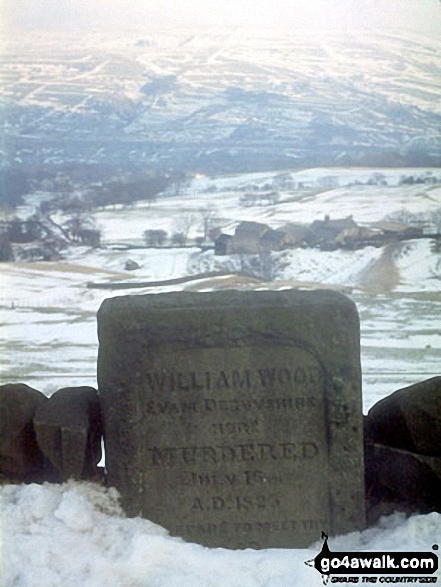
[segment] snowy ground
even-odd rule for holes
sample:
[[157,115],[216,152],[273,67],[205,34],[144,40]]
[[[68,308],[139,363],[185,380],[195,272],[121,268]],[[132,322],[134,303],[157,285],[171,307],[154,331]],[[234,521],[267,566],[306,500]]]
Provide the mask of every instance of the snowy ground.
[[[1,489],[2,504],[0,558],[3,563],[3,587],[175,587],[276,587],[319,586],[323,582],[318,572],[303,563],[319,553],[321,543],[304,550],[230,551],[206,548],[169,537],[166,531],[144,519],[123,519],[114,493],[88,484],[69,484],[61,486],[8,486]],[[26,382],[49,395],[65,385],[96,385],[96,311],[104,298],[127,293],[86,288],[87,281],[160,280],[206,271],[237,268],[238,259],[214,257],[213,253],[190,249],[97,250],[77,249],[70,251],[63,263],[3,264],[0,296],[2,382]],[[271,283],[232,282],[223,278],[129,291],[138,294],[184,289],[209,290],[229,286],[267,288],[289,287],[296,280],[351,286],[361,320],[364,411],[382,397],[403,386],[440,374],[441,342],[440,256],[432,251],[429,239],[399,243],[385,261],[383,249],[369,248],[354,252],[338,251],[297,250],[284,253],[276,281]],[[224,231],[232,231],[239,220],[250,219],[264,221],[275,227],[289,221],[311,221],[330,212],[332,218],[352,214],[357,222],[379,221],[385,214],[404,208],[414,212],[426,212],[441,206],[441,188],[424,186],[348,186],[344,184],[372,176],[372,171],[347,171],[337,174],[341,186],[313,195],[300,191],[282,191],[278,205],[244,208],[239,204],[240,186],[257,181],[256,176],[211,179],[220,190],[214,194],[200,193],[211,185],[207,179],[196,180],[182,197],[160,199],[149,208],[141,205],[132,210],[99,212],[96,216],[107,242],[142,242],[142,231],[159,227],[172,232],[184,214],[198,215],[200,207],[213,205]],[[430,551],[441,537],[441,514],[407,518],[397,515],[382,520],[376,528],[330,540],[331,550],[398,551]],[[313,183],[330,170],[310,170],[301,173]],[[128,273],[123,270],[128,257],[140,263],[141,269]],[[407,170],[386,173],[390,184],[393,176],[397,178]],[[385,271],[394,273],[394,280],[381,281]],[[198,229],[196,219],[191,230],[194,236]]]
[[[324,584],[318,572],[304,563],[319,554],[322,544],[318,542],[307,549],[279,549],[235,551],[217,548],[211,549],[170,537],[164,529],[147,520],[138,518],[126,519],[122,516],[113,490],[105,490],[91,484],[70,483],[60,486],[54,485],[6,486],[1,489],[2,505],[3,544],[0,543],[0,558],[3,562],[3,587],[253,587],[319,587]],[[330,551],[375,552],[431,552],[433,544],[438,544],[441,534],[441,515],[434,513],[427,515],[408,518],[398,514],[382,519],[377,527],[329,540]],[[441,578],[440,570],[432,576]]]

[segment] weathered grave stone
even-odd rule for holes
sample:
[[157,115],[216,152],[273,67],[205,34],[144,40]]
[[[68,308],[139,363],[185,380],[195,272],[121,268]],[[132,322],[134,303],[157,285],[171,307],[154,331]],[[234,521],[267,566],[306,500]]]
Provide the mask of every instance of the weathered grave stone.
[[130,516],[142,515],[190,541],[206,545],[233,548],[303,547],[320,538],[321,531],[336,534],[364,528],[365,510],[358,314],[352,302],[335,292],[231,292],[181,293],[113,298],[105,301],[98,312],[99,349],[98,374],[105,432],[106,459],[110,483],[121,492],[125,510]]

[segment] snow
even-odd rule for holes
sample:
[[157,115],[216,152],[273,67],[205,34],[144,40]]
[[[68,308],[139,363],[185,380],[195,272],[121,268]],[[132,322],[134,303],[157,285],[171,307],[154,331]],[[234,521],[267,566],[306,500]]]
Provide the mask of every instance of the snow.
[[[313,168],[300,171],[287,170],[282,172],[262,172],[234,175],[228,175],[212,178],[204,176],[198,177],[193,180],[188,189],[189,192],[198,193],[214,187],[219,191],[244,188],[251,185],[262,186],[267,183],[271,183],[275,178],[283,174],[297,186],[301,184],[311,187],[324,187],[324,178],[330,178],[337,186],[345,187],[360,183],[367,183],[376,174],[380,174],[390,187],[397,187],[402,177],[406,176],[425,177],[429,175],[440,177],[440,170],[436,168],[383,168],[378,170],[370,168],[333,168]],[[366,186],[356,185],[357,188],[364,189],[374,188],[377,186]]]
[[[182,249],[138,249],[125,251],[117,250],[98,250],[85,254],[83,250],[73,254],[69,257],[70,261],[93,268],[101,267],[107,271],[119,273],[120,278],[125,280],[129,277],[134,277],[138,280],[149,281],[158,281],[187,275],[188,271],[187,265],[191,256],[199,253],[200,249],[195,247]],[[124,271],[125,261],[130,258],[140,265],[140,269],[130,272]]]
[[419,240],[406,243],[395,260],[395,264],[399,270],[401,281],[397,291],[417,291],[426,290],[440,291],[441,267],[441,258],[439,255],[431,254],[431,242],[427,240]]
[[[124,517],[120,508],[116,491],[88,483],[71,482],[61,485],[11,485],[0,488],[2,513],[3,587],[150,587],[295,587],[299,586],[318,587],[324,584],[318,572],[304,563],[319,554],[322,545],[318,542],[306,549],[277,549],[236,551],[218,548],[212,549],[190,543],[169,535],[166,530],[145,519]],[[407,517],[397,514],[381,519],[377,526],[364,531],[329,539],[330,551],[430,552],[433,544],[437,544],[441,535],[441,515],[434,513],[428,515]],[[441,577],[440,570],[434,577]]]
[[[398,185],[402,176],[439,177],[440,169],[336,169],[287,170],[283,175],[284,180],[311,186],[278,189],[281,199],[274,205],[243,206],[239,200],[250,185],[277,184],[280,171],[211,177],[198,176],[177,195],[162,197],[151,203],[138,202],[133,208],[101,211],[94,213],[94,221],[101,227],[106,248],[95,250],[80,246],[67,251],[62,263],[11,263],[3,265],[0,292],[2,369],[0,379],[5,382],[25,382],[49,395],[61,387],[69,385],[96,385],[96,362],[97,352],[96,313],[104,298],[130,293],[135,295],[185,289],[210,290],[227,286],[221,278],[176,285],[112,291],[87,288],[88,282],[124,281],[158,281],[210,271],[239,271],[243,260],[237,255],[222,257],[195,248],[171,249],[143,248],[143,232],[148,229],[162,229],[172,234],[184,217],[190,226],[190,239],[201,233],[201,209],[211,208],[222,231],[232,234],[239,221],[256,220],[276,228],[288,222],[310,222],[330,213],[331,219],[352,214],[358,223],[374,222],[403,208],[415,214],[427,214],[441,208],[441,187],[432,184]],[[376,401],[396,389],[438,374],[441,346],[439,331],[440,304],[436,296],[441,286],[441,260],[430,239],[400,242],[394,247],[390,262],[397,275],[397,283],[390,291],[370,292],[366,290],[366,274],[382,263],[383,248],[367,247],[356,251],[297,249],[275,255],[276,278],[273,283],[248,283],[246,287],[263,288],[294,287],[299,281],[355,288],[352,295],[361,316],[361,348],[365,411]],[[28,196],[22,212],[25,216],[48,194],[39,192]],[[382,174],[389,185],[362,185],[377,174]],[[125,271],[124,265],[129,258],[141,266],[136,271]],[[205,190],[213,186],[218,190],[210,193]],[[141,247],[120,250],[130,245]]]
[[291,261],[283,273],[283,279],[293,279],[333,284],[341,284],[349,286],[357,286],[361,275],[367,266],[381,256],[381,249],[371,247],[367,247],[356,251],[350,251],[340,250],[331,252],[323,250],[319,256],[317,250],[309,249],[291,252]]
[[[323,585],[319,573],[303,563],[317,556],[321,543],[302,550],[235,551],[202,547],[168,535],[166,530],[142,518],[125,519],[120,508],[116,491],[88,483],[69,483],[62,485],[13,485],[0,487],[1,508],[0,558],[3,562],[3,587],[145,587],[287,587]],[[222,287],[222,279],[202,280],[186,284],[121,291],[88,289],[87,282],[126,281],[157,281],[207,271],[235,271],[241,268],[240,256],[216,257],[211,250],[203,253],[198,248],[118,250],[112,247],[95,251],[83,247],[70,249],[62,263],[3,263],[0,294],[2,382],[24,382],[49,395],[61,387],[72,385],[96,385],[97,336],[96,312],[104,298],[130,293],[135,295],[185,289],[211,290]],[[277,268],[275,282],[250,284],[246,287],[265,288],[291,287],[294,282],[301,281],[353,287],[352,297],[360,313],[364,411],[395,390],[439,374],[441,339],[439,326],[441,261],[428,238],[396,244],[390,261],[398,276],[398,284],[390,291],[374,293],[365,289],[363,278],[372,267],[382,263],[383,249],[370,247],[354,251],[321,251],[314,249],[284,251],[275,257]],[[353,214],[355,221],[369,223],[403,208],[413,213],[426,213],[441,207],[441,188],[426,185],[398,186],[400,175],[417,174],[415,170],[382,170],[389,186],[349,185],[357,181],[367,181],[376,170],[315,169],[289,173],[294,184],[306,183],[312,187],[280,191],[280,200],[276,205],[247,208],[239,204],[246,185],[271,183],[277,173],[265,173],[195,179],[180,196],[168,196],[148,205],[142,202],[127,210],[106,210],[95,214],[95,220],[102,229],[105,243],[142,244],[142,232],[157,227],[173,233],[183,215],[193,215],[190,237],[200,233],[200,208],[212,206],[224,231],[232,233],[240,220],[263,221],[275,228],[287,222],[309,222],[329,214],[333,217]],[[381,520],[374,528],[330,539],[330,550],[395,551],[430,551],[441,535],[441,514],[408,517],[397,514]],[[141,268],[130,272],[123,270],[127,258],[136,261]],[[323,177],[332,177],[336,187],[323,189]],[[21,211],[27,215],[32,209],[31,195]],[[431,171],[436,175],[440,170],[418,170],[419,175]],[[205,193],[211,185],[219,191]],[[38,201],[46,194],[37,194]]]

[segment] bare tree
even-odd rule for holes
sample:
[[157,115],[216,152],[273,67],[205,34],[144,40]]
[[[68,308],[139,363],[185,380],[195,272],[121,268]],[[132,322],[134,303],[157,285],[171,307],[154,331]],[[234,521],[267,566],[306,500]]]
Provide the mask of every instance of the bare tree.
[[214,227],[214,226],[218,221],[216,217],[216,213],[213,207],[208,206],[204,208],[199,209],[199,213],[201,221],[201,225],[203,232],[203,239],[204,243],[207,240],[210,229]]
[[149,246],[162,246],[165,242],[167,238],[167,232],[161,229],[157,230],[149,229],[151,230],[146,230],[143,234],[145,243]]
[[64,224],[64,228],[69,235],[72,242],[95,247],[93,248],[99,247],[101,238],[101,231],[96,226],[93,220],[89,215],[81,213],[76,213],[69,218]]
[[186,239],[185,235],[181,232],[174,232],[171,237],[171,240],[170,238],[172,244],[177,246],[181,246],[185,245],[186,241]]
[[195,224],[197,219],[195,215],[189,212],[185,212],[175,223],[175,229],[176,227],[175,233],[179,233],[183,235],[186,242],[188,240],[188,236],[191,229]]
[[417,226],[421,224],[424,220],[424,216],[420,213],[413,213],[405,208],[401,208],[390,213],[386,215],[383,219],[383,221],[391,222],[395,222],[403,224],[410,226]]
[[435,228],[437,234],[441,234],[441,208],[438,208],[432,212],[431,213],[429,217],[430,222],[432,223]]
[[3,233],[0,233],[0,262],[6,262],[14,260],[14,255],[11,243],[9,239],[7,234]]
[[269,206],[270,205],[274,205],[279,201],[280,197],[280,196],[279,192],[273,190],[269,192],[268,191],[267,197]]

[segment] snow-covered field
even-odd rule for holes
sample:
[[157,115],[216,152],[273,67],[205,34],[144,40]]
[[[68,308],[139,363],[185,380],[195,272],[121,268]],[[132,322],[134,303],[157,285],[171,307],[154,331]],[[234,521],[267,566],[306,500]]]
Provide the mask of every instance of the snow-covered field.
[[[185,284],[115,291],[87,289],[86,282],[127,281],[155,281],[212,271],[237,271],[242,263],[238,256],[220,257],[209,251],[202,253],[198,248],[126,250],[107,248],[91,251],[83,247],[70,250],[62,263],[3,264],[0,303],[2,317],[0,350],[2,356],[1,381],[6,382],[25,382],[48,394],[65,385],[96,385],[97,336],[95,314],[104,298],[115,295],[154,293],[179,289],[206,290],[231,286],[231,280],[219,278]],[[366,410],[381,397],[401,387],[438,374],[441,353],[440,320],[441,259],[429,238],[397,244],[387,257],[383,248],[368,247],[357,251],[302,249],[282,252],[277,258],[276,280],[270,284],[234,282],[235,287],[273,288],[292,287],[299,281],[351,287],[361,317],[364,406]],[[387,215],[404,209],[415,214],[427,214],[441,207],[441,186],[434,184],[398,185],[401,176],[441,176],[441,171],[434,169],[402,169],[380,170],[388,186],[357,185],[375,176],[375,169],[313,169],[283,174],[294,187],[279,189],[280,197],[276,204],[245,207],[239,201],[247,187],[278,183],[277,172],[194,179],[179,195],[160,198],[153,204],[139,203],[131,209],[95,212],[95,220],[102,230],[104,243],[142,244],[144,229],[164,229],[170,234],[186,222],[192,238],[201,232],[201,209],[212,209],[216,224],[228,233],[242,220],[253,220],[267,223],[275,229],[287,222],[309,222],[328,214],[334,219],[352,214],[359,224],[379,221]],[[127,272],[123,266],[129,257],[141,266],[138,270]],[[40,199],[42,194],[30,197],[21,214],[29,214],[33,198]],[[384,274],[395,273],[395,281],[383,283]],[[333,188],[319,187],[332,182]]]
[[[206,548],[169,537],[166,531],[144,519],[123,519],[114,492],[88,484],[8,486],[1,488],[2,504],[0,555],[4,587],[177,587],[293,587],[322,585],[319,573],[303,563],[319,553],[321,543],[304,550],[231,551]],[[232,286],[226,278],[209,279],[185,284],[115,292],[86,288],[87,282],[161,280],[212,270],[235,270],[238,261],[232,257],[215,257],[210,250],[202,254],[198,248],[179,249],[90,250],[73,248],[61,263],[3,264],[0,297],[2,382],[26,382],[49,395],[65,385],[96,385],[96,312],[103,299],[112,295],[155,293],[186,288],[206,290]],[[342,251],[295,250],[283,253],[277,278],[273,283],[236,281],[236,287],[275,288],[290,287],[296,280],[353,287],[352,297],[361,316],[364,410],[390,392],[440,373],[441,260],[427,239],[399,243],[388,257],[388,264],[398,276],[393,284],[375,283],[374,277],[382,273],[384,250],[370,247],[356,252]],[[186,214],[195,215],[190,235],[197,234],[199,209],[212,206],[223,230],[230,233],[240,220],[259,220],[276,227],[288,221],[304,221],[352,214],[358,223],[377,221],[389,213],[405,208],[414,213],[425,213],[441,207],[441,187],[424,185],[398,186],[391,179],[412,170],[384,172],[391,186],[350,186],[346,184],[371,176],[372,170],[343,170],[336,174],[340,186],[313,194],[300,188],[283,191],[276,205],[245,208],[238,201],[245,185],[272,180],[267,174],[195,180],[181,196],[160,199],[149,207],[140,204],[132,210],[98,212],[95,216],[107,243],[141,243],[144,229],[159,228],[172,232]],[[406,518],[397,514],[381,521],[376,528],[330,540],[330,550],[399,551],[430,551],[441,537],[441,514]],[[330,170],[311,170],[300,173],[313,184]],[[123,270],[126,259],[137,261],[142,268],[130,273]],[[204,191],[215,182],[216,193]]]

